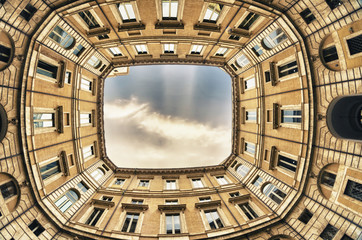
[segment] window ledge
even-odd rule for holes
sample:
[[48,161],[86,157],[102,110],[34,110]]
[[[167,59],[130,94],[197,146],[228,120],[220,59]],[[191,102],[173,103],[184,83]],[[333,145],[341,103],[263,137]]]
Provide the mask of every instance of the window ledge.
[[168,239],[173,238],[171,239],[184,236],[188,236],[190,234],[186,233],[180,233],[176,234],[158,234],[157,236],[161,238]]
[[195,24],[194,26],[194,30],[210,31],[213,32],[220,32],[221,28],[217,24],[213,23],[207,23],[203,22],[201,23]]
[[164,205],[158,205],[158,209],[161,211],[184,211],[186,208],[186,204],[166,204]]
[[178,57],[178,55],[176,54],[162,54],[161,53],[160,58],[165,59],[170,59],[168,58],[177,59]]
[[184,29],[184,25],[182,21],[172,20],[161,20],[163,21],[158,21],[155,25],[155,29]]
[[187,53],[186,58],[193,59],[202,60],[203,56],[200,54],[188,54]]
[[229,34],[237,35],[243,37],[247,37],[247,38],[251,36],[251,32],[247,30],[237,28],[233,28],[229,30]]
[[95,204],[105,206],[106,206],[107,208],[112,207],[116,204],[112,201],[109,201],[97,199],[92,199],[92,204]]
[[150,54],[138,54],[140,55],[135,55],[135,58],[138,59],[151,59],[152,57],[152,55]]
[[221,200],[213,200],[215,201],[199,202],[195,203],[195,207],[199,209],[201,208],[216,207],[221,205]]
[[141,22],[132,22],[130,23],[119,24],[118,27],[118,32],[126,31],[141,30],[145,30],[145,25]]
[[139,210],[143,211],[148,210],[149,207],[148,204],[138,204],[126,203],[122,203],[122,209],[131,210]]
[[231,203],[236,203],[247,202],[250,198],[250,194],[245,194],[247,195],[243,195],[235,197],[230,197],[228,201]]
[[89,37],[93,37],[101,35],[108,34],[110,33],[110,29],[105,27],[103,28],[98,28],[92,29],[86,32],[88,38]]
[[232,229],[233,229],[233,226],[223,226],[225,227],[214,229],[206,230],[205,233],[211,233],[221,231]]

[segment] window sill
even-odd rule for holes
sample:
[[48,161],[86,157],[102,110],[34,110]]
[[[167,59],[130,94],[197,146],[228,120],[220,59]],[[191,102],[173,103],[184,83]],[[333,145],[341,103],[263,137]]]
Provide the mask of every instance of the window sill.
[[184,29],[184,25],[182,21],[172,20],[161,20],[163,21],[158,21],[155,25],[155,29]]

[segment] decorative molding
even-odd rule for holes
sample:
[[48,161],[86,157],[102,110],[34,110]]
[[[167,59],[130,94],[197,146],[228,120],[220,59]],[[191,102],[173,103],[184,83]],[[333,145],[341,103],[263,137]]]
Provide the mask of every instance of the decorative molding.
[[221,205],[221,200],[212,200],[214,201],[199,202],[195,203],[195,207],[199,209],[202,208],[206,208],[217,207]]

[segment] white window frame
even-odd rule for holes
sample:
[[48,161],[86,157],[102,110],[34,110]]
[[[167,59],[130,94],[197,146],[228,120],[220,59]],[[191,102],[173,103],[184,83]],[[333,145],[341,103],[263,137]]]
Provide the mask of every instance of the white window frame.
[[[258,113],[257,109],[246,109],[245,112],[245,122],[257,122],[258,118]],[[247,119],[248,115],[249,115],[252,116],[255,116],[255,119]],[[251,115],[249,114],[251,113],[255,113],[256,114],[252,114]]]
[[95,154],[96,150],[94,144],[90,144],[92,145],[88,145],[84,147],[82,147],[82,154],[84,162],[86,160],[92,159],[91,158],[95,157]]
[[[245,141],[244,144],[244,153],[249,155],[253,157],[254,157],[257,151],[257,144],[250,142]],[[247,149],[254,149],[254,153],[248,151]],[[254,147],[254,148],[252,147],[253,145]]]
[[[50,183],[56,180],[62,176],[63,176],[64,171],[64,167],[62,164],[62,162],[59,156],[56,156],[46,160],[39,163],[37,163],[38,169],[39,178],[43,186],[45,186]],[[60,171],[54,174],[50,175],[50,177],[43,179],[42,178],[42,174],[40,169],[45,166],[51,163],[56,162],[54,161],[58,161],[59,163],[59,167]]]
[[[202,178],[200,177],[198,178],[191,178],[191,183],[194,189],[206,188],[204,187],[206,186]],[[198,182],[198,184],[195,184],[195,182]],[[195,180],[197,181],[194,181]]]
[[92,16],[97,22],[100,27],[100,28],[104,27],[104,26],[101,20],[97,14],[94,9],[90,8],[92,9],[86,9],[82,11],[77,12],[74,14],[72,16],[80,26],[81,26],[87,31],[91,30],[88,25],[83,19],[84,18],[80,17],[78,13],[83,11],[88,10]]
[[95,181],[97,181],[101,179],[105,176],[106,172],[100,167],[97,168],[90,174]]
[[147,49],[147,44],[137,44],[135,45],[134,46],[134,47],[136,55],[145,55],[149,54],[148,47]]
[[229,48],[220,46],[217,51],[216,51],[214,56],[225,57],[226,57],[227,53],[229,52]]
[[[244,86],[243,85],[244,91],[246,91],[251,90],[256,88],[256,79],[255,75],[253,75],[245,79],[244,80],[243,82]],[[249,85],[249,87],[246,86]],[[251,85],[249,84],[252,83]],[[253,80],[255,81],[252,81]]]
[[108,48],[108,49],[112,55],[112,57],[118,57],[123,56],[123,55],[119,47],[112,47]]
[[192,44],[190,50],[190,54],[193,55],[203,55],[203,52],[205,48],[205,46],[201,44]]
[[177,180],[175,179],[166,179],[164,183],[165,184],[164,186],[164,190],[177,190],[178,188]]
[[93,81],[86,78],[82,76],[80,80],[80,89],[85,91],[92,92],[94,86],[93,85]]
[[[137,188],[144,189],[149,189],[150,187],[151,180],[149,179],[139,179],[137,184]],[[148,181],[148,182],[147,186],[141,186],[141,182],[143,182],[144,181]]]
[[[278,118],[280,119],[280,123],[279,123],[281,127],[293,128],[297,129],[301,129],[304,123],[303,122],[303,110],[301,105],[283,105],[285,106],[280,106],[279,114]],[[301,116],[300,114],[301,122],[282,122],[282,110],[297,111],[301,111]],[[297,117],[300,115],[289,115],[292,116]]]
[[[220,186],[227,185],[231,183],[229,180],[230,179],[227,179],[225,175],[218,175],[220,176],[215,176],[215,178]],[[219,179],[223,179],[224,180],[219,180]]]
[[162,44],[163,48],[163,54],[176,54],[176,44],[174,43],[164,43]]

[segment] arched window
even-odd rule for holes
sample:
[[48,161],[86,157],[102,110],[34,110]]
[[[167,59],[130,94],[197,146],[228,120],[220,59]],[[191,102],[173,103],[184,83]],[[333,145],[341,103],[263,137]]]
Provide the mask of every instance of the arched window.
[[8,127],[8,120],[7,113],[3,106],[0,103],[0,143],[3,140],[6,135]]
[[285,198],[286,194],[277,188],[277,187],[270,183],[269,183],[265,185],[263,189],[263,193],[271,199],[278,204],[280,204],[283,200]]
[[92,171],[91,176],[97,181],[102,178],[105,174],[104,170],[100,168],[97,168],[93,173]]
[[60,210],[60,211],[64,212],[68,209],[79,199],[79,195],[73,190],[69,190],[69,191],[55,202],[55,204]]
[[329,131],[336,137],[351,140],[355,140],[362,141],[362,94],[359,95],[355,95],[338,97],[333,100],[330,104],[327,110],[327,114],[326,118]]
[[249,172],[250,168],[244,165],[239,165],[236,169],[236,171],[239,175],[243,177],[246,176],[247,173]]
[[102,64],[102,63],[96,56],[92,56],[88,61],[88,64],[95,68],[99,68]]
[[243,67],[249,64],[250,62],[246,56],[244,55],[240,56],[236,61],[236,62],[239,67]]
[[283,42],[284,41],[288,39],[284,32],[279,28],[278,28],[272,32],[262,40],[263,47],[270,50],[272,49]]
[[0,30],[0,40],[1,38],[0,47],[0,71],[1,71],[7,68],[11,63],[14,57],[15,48],[14,43],[11,37],[7,32]]
[[55,41],[61,46],[66,49],[71,49],[75,44],[75,39],[71,36],[68,33],[58,26],[56,26],[53,31],[49,34],[49,37]]

